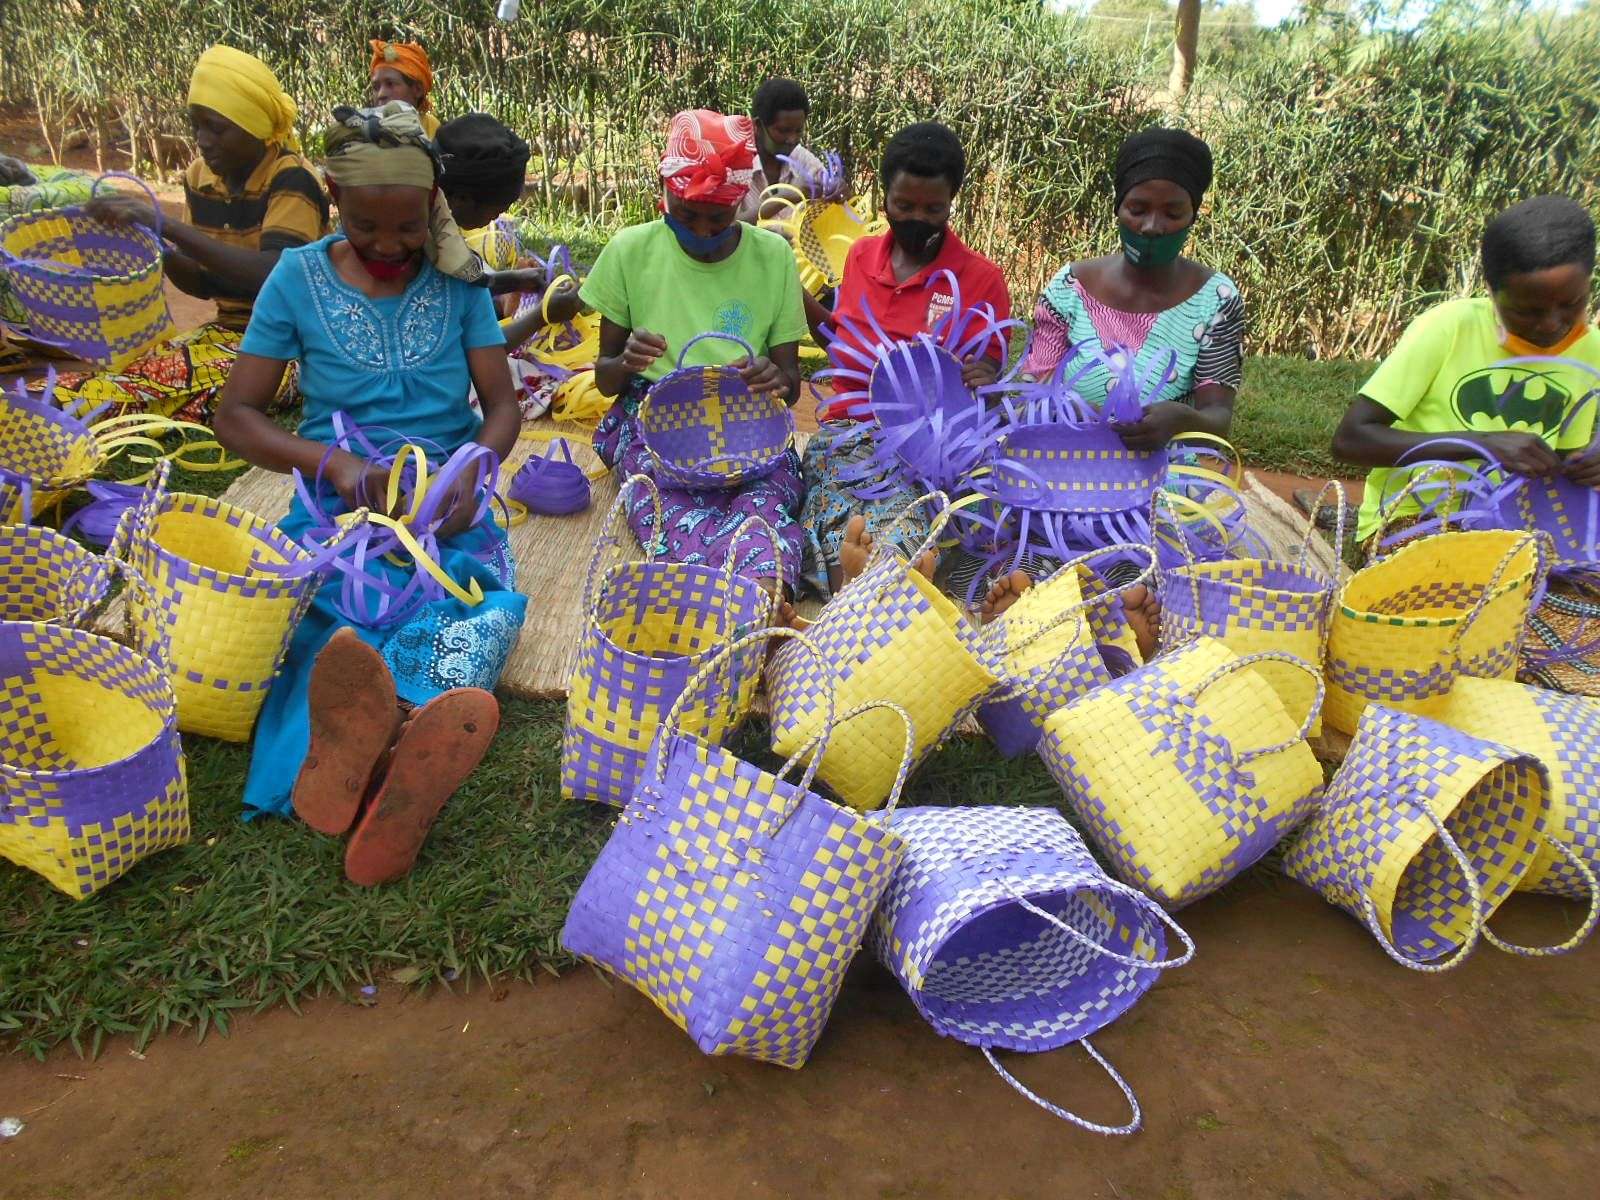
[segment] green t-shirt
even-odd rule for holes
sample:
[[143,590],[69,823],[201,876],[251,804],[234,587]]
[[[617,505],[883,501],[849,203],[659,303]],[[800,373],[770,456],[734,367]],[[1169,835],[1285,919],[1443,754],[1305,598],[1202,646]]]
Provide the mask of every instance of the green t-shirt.
[[[642,328],[665,337],[668,351],[643,373],[652,382],[675,369],[681,348],[696,335],[712,330],[737,335],[763,356],[774,346],[802,340],[808,332],[795,258],[791,245],[777,233],[743,225],[738,246],[728,258],[716,263],[703,263],[687,255],[663,220],[622,229],[603,249],[581,289],[581,299],[607,319],[630,330]],[[691,347],[685,366],[715,366],[739,360],[744,352],[734,341],[708,338]]]
[[[1563,433],[1561,427],[1572,405],[1600,384],[1592,375],[1553,360],[1548,367],[1533,363],[1503,369],[1494,366],[1513,355],[1502,346],[1496,314],[1488,297],[1446,301],[1413,320],[1393,350],[1359,391],[1396,415],[1395,429],[1447,436],[1464,431],[1487,432],[1516,431],[1535,433],[1556,449],[1577,449],[1589,445],[1594,427],[1593,406],[1586,408]],[[1368,475],[1357,534],[1363,540],[1376,531],[1382,497],[1394,498],[1412,472],[1401,468],[1373,468]],[[1593,328],[1560,355],[1600,368],[1600,330]],[[1408,500],[1398,511],[1415,512],[1418,507]]]

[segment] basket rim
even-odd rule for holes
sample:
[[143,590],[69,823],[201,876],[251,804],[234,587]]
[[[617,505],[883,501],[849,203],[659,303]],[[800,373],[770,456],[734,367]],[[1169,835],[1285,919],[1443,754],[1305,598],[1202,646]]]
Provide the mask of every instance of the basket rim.
[[[311,558],[310,553],[286,535],[274,524],[252,511],[217,498],[184,492],[170,492],[165,494],[154,519],[156,523],[170,511],[200,511],[203,516],[218,520],[223,512],[241,513],[249,519],[248,532],[276,550],[287,548],[286,558],[290,564]],[[223,571],[202,565],[162,546],[154,536],[146,533],[139,542],[165,561],[183,566],[207,582],[258,584],[264,580],[300,586],[316,576],[292,578],[265,571],[254,574],[245,574]],[[233,528],[246,529],[246,524],[242,523]]]
[[[594,619],[591,614],[585,614],[583,637],[594,636],[611,653],[642,662],[662,662],[692,664],[725,648],[721,645],[699,653],[668,656],[657,654],[646,654],[622,648],[607,632],[603,623]],[[725,570],[702,564],[653,560],[615,563],[606,573],[596,593],[597,601],[616,576],[626,570],[648,567],[666,567],[702,575],[718,580],[730,577]],[[756,582],[736,573],[731,578],[734,586],[743,587],[758,594],[758,602],[764,610],[770,603],[770,597]],[[717,610],[721,614],[728,614],[728,606],[724,605]]]
[[[100,775],[125,766],[141,756],[152,753],[169,741],[177,743],[177,753],[181,764],[182,750],[177,728],[177,705],[172,680],[150,659],[135,649],[109,637],[84,629],[55,622],[27,621],[2,621],[0,625],[27,626],[65,632],[75,637],[108,644],[122,657],[136,660],[147,667],[157,681],[165,684],[169,698],[168,712],[162,721],[160,730],[145,744],[121,758],[91,767],[39,770],[16,767],[0,761],[0,776],[29,781],[37,780],[78,779]],[[124,694],[122,698],[143,705]]]
[[[34,210],[14,215],[0,223],[0,245],[17,261],[4,268],[11,274],[34,272],[58,282],[71,281],[83,283],[131,283],[147,281],[152,272],[160,274],[162,267],[162,246],[154,234],[138,226],[112,227],[88,217],[80,206]],[[27,246],[20,252],[7,245],[12,235],[30,225],[58,219],[84,221],[144,244],[152,253],[152,262],[132,272],[106,273],[54,263],[47,259],[27,257]]]

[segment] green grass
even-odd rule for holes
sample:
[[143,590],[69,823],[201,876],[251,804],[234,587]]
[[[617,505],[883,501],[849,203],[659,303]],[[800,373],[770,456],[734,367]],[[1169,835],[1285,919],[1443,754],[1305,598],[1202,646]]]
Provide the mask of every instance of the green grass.
[[1323,478],[1359,474],[1354,468],[1335,462],[1330,451],[1332,436],[1344,412],[1373,367],[1371,363],[1256,357],[1246,360],[1244,381],[1236,406],[1232,439],[1248,465]]

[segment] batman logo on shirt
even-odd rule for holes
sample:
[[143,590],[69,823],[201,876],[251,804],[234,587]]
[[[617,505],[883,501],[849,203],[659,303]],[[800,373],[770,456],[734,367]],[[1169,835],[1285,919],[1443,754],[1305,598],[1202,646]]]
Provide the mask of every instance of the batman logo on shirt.
[[1493,431],[1517,429],[1548,437],[1559,430],[1571,399],[1569,392],[1553,379],[1553,372],[1520,366],[1504,367],[1496,366],[1473,372],[1459,379],[1453,395],[1453,405],[1465,429]]

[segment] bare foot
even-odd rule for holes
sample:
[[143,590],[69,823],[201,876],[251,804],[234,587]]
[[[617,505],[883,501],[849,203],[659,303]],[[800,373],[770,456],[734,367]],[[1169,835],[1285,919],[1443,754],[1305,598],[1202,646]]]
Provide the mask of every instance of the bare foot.
[[986,624],[1005,613],[1034,582],[1025,571],[1017,570],[996,581],[989,590],[980,608],[980,622]]
[[1122,593],[1121,598],[1124,615],[1134,634],[1141,657],[1148,660],[1157,647],[1161,606],[1154,591],[1142,584],[1136,584]]
[[865,515],[856,514],[848,519],[843,540],[839,550],[839,561],[842,585],[848,585],[864,571],[873,546],[873,537],[867,530]]
[[932,581],[938,566],[938,557],[935,551],[930,550],[921,555],[912,565],[914,570],[924,575],[928,580]]

